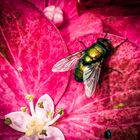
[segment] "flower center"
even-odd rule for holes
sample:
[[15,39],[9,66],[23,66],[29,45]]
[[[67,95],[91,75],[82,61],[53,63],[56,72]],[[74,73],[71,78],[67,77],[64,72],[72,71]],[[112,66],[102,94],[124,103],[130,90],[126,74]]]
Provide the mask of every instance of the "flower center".
[[[41,118],[37,117],[37,115],[34,109],[33,101],[34,97],[31,95],[27,95],[26,98],[29,102],[29,105],[32,117],[30,122],[27,125],[27,129],[25,133],[28,136],[38,135],[38,137],[47,136],[47,133],[45,129],[44,131],[44,127],[47,126],[54,124],[60,117],[64,113],[62,108],[58,108],[57,112],[59,113],[53,118],[52,119],[53,112],[50,111],[46,112],[46,120],[44,120],[40,117]],[[43,102],[39,102],[38,104],[38,108],[39,107],[43,109],[44,107]]]
[[[51,127],[48,126],[55,124],[55,123],[63,114],[64,113],[62,108],[60,108],[57,110],[58,114],[54,117],[53,118],[54,113],[53,109],[49,108],[49,105],[53,105],[51,104],[52,103],[48,104],[48,100],[51,100],[50,102],[52,101],[49,96],[47,94],[45,95],[39,99],[37,104],[35,108],[33,102],[34,96],[32,95],[27,95],[26,98],[27,99],[29,103],[29,106],[31,114],[30,116],[27,112],[27,108],[25,107],[21,107],[21,112],[18,112],[20,111],[10,113],[5,116],[5,124],[9,125],[9,126],[18,131],[23,132],[24,132],[27,137],[37,136],[39,139],[43,139],[46,138],[47,134],[47,130]],[[22,122],[22,118],[23,120],[23,122]],[[36,111],[35,109],[36,107]]]
[[36,118],[32,118],[31,122],[28,123],[27,128],[26,135],[29,136],[35,135],[38,134],[36,135],[45,134],[43,133],[42,133],[44,126],[45,128],[45,123],[42,119]]

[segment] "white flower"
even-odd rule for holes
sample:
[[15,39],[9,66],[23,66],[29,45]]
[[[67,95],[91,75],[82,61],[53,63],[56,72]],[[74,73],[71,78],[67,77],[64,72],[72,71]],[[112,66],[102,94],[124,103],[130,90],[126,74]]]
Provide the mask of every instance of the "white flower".
[[5,115],[5,123],[7,124],[14,129],[20,132],[22,132],[26,134],[18,139],[19,140],[37,140],[41,139],[46,140],[63,140],[65,139],[63,134],[60,129],[56,128],[58,127],[50,126],[53,124],[58,120],[63,113],[63,110],[61,109],[58,110],[58,114],[54,117],[54,104],[51,98],[48,94],[44,94],[46,95],[41,96],[37,102],[37,103],[34,110],[33,100],[33,96],[31,95],[27,95],[26,98],[27,98],[29,102],[29,106],[31,114],[30,116],[26,111],[26,107],[22,107],[21,110],[21,111],[14,112],[8,113],[10,114]]

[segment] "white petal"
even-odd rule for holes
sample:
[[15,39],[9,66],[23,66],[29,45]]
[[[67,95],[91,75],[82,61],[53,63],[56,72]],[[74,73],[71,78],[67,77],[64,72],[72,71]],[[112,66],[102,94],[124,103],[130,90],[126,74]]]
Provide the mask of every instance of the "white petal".
[[55,127],[50,126],[45,128],[47,131],[46,130],[47,134],[47,137],[42,139],[45,140],[65,140],[65,138],[63,134],[60,129],[59,129]]
[[11,127],[16,130],[21,132],[25,132],[26,131],[26,127],[31,118],[31,117],[28,113],[24,112],[11,112],[13,113],[8,113],[10,114],[5,115],[5,120],[6,118],[10,118],[10,119],[12,122],[12,124],[8,125]]
[[[51,98],[48,94],[44,94],[46,95],[41,96],[37,102],[35,109],[36,114],[39,118],[40,117],[44,120],[45,120],[47,115],[46,116],[47,112],[53,113],[52,114],[53,116],[54,112],[54,104]],[[39,103],[43,103],[43,108],[41,108],[39,107]]]
[[21,137],[17,140],[39,140],[38,136],[33,136],[29,137],[25,135]]

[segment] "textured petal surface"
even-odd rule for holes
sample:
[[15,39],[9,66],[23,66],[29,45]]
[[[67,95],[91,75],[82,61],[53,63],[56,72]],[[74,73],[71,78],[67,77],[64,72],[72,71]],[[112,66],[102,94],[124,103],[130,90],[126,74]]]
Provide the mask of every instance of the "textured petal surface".
[[47,133],[47,137],[42,140],[65,140],[64,136],[60,129],[57,128],[52,126],[48,126],[50,127],[46,127]]
[[[82,140],[91,139],[100,139],[98,140],[104,139],[104,133],[106,129],[110,129],[113,135],[112,138],[114,140],[123,140],[121,139],[127,140],[138,139],[140,134],[139,132],[140,128],[140,101],[139,103],[140,95],[139,93],[140,89],[139,82],[140,78],[139,73],[140,59],[140,48],[132,43],[127,41],[117,49],[117,51],[105,60],[102,68],[99,82],[95,93],[91,99],[87,99],[84,92],[84,85],[75,81],[73,75],[72,71],[70,82],[67,91],[58,105],[64,108],[65,115],[60,120],[57,124],[67,138],[76,140],[78,139]],[[71,42],[69,46],[70,54],[85,48],[77,41],[82,40],[87,47],[94,43],[97,38],[105,36],[102,34],[95,34],[93,35],[88,35],[80,38],[72,43]],[[106,37],[110,39],[114,47],[121,43],[124,39],[117,36],[107,34],[109,35]],[[122,72],[123,75],[115,71],[109,72],[106,67],[110,67]]]
[[1,119],[0,121],[0,139],[3,140],[7,140],[8,137],[9,139],[10,140],[16,140],[22,136],[24,134],[22,133],[21,133],[17,131],[16,131],[7,125],[5,125],[5,124]]
[[[41,96],[37,102],[35,109],[35,111],[38,117],[39,116],[42,118],[46,119],[46,112],[51,112],[53,117],[54,112],[54,104],[51,98],[48,94],[44,94],[46,95]],[[42,104],[42,107],[39,107],[39,104]]]
[[69,0],[71,1],[63,0],[50,0],[46,1],[46,2],[42,0],[41,3],[42,6],[35,0],[34,1],[33,3],[37,6],[36,7],[40,8],[41,11],[43,9],[39,7],[43,7],[44,3],[46,3],[46,7],[47,6],[53,5],[58,6],[63,10],[64,14],[64,22],[62,26],[62,27],[59,28],[62,35],[66,43],[67,43],[72,40],[73,40],[78,37],[89,33],[99,33],[103,31],[103,27],[101,19],[97,16],[99,15],[94,15],[90,13],[86,13],[80,16],[78,15],[77,6],[77,1],[75,0]]
[[25,136],[20,137],[18,140],[39,140],[38,137],[38,136],[29,137]]
[[127,6],[136,6],[140,5],[140,1],[138,0],[127,0],[127,2],[122,0],[114,0],[116,1],[110,0],[93,0],[95,1],[91,0],[78,0],[78,3],[82,6],[87,7],[98,6],[105,5],[109,4],[107,5],[112,5]]
[[[130,0],[130,3],[131,3],[130,6],[124,6],[124,7],[119,6],[119,2],[117,7],[117,5],[110,4],[106,4],[98,2],[99,5],[98,6],[92,5],[90,9],[87,5],[87,8],[85,3],[85,7],[84,7],[80,5],[78,6],[79,11],[78,9],[80,15],[83,14],[84,14],[90,11],[91,13],[92,14],[97,16],[102,20],[103,24],[103,31],[106,32],[114,34],[128,38],[130,40],[138,45],[140,44],[140,37],[139,39],[140,33],[140,9],[138,5],[140,4],[140,2],[133,7],[133,1]],[[124,0],[124,2],[120,2],[120,4],[125,3],[123,4],[128,4],[129,2],[125,2]],[[101,3],[102,5],[102,6],[100,5]],[[116,0],[115,2],[117,2]],[[91,2],[92,4],[92,1]]]
[[[24,96],[26,92],[26,90],[25,90],[22,82],[18,76],[17,72],[9,63],[5,58],[0,55],[0,61],[1,65],[0,70],[0,98],[1,96],[0,101],[0,139],[3,140],[7,140],[7,136],[10,140],[13,140],[19,138],[21,134],[16,131],[8,126],[3,123],[5,122],[1,119],[4,119],[4,115],[8,114],[9,112],[13,112],[19,110],[20,110],[20,106],[26,106],[26,103],[24,99]],[[24,119],[23,117],[22,119]],[[22,87],[24,88],[21,88]]]
[[[42,94],[49,93],[54,98],[56,102],[60,98],[64,91],[66,87],[69,75],[69,73],[63,73],[58,75],[51,72],[52,65],[61,58],[67,55],[67,50],[65,44],[56,28],[40,13],[39,14],[38,9],[26,1],[18,0],[11,1],[11,0],[5,1],[0,1],[0,15],[1,19],[0,26],[0,44],[2,53],[7,57],[8,61],[0,55],[0,91],[1,98],[0,99],[0,118],[3,119],[5,115],[11,112],[20,110],[20,106],[27,106],[26,101],[24,96],[28,93],[36,95],[35,96],[36,101]],[[4,125],[0,125],[0,138],[3,140],[9,137],[10,140],[14,140],[19,138],[20,134],[12,130]],[[3,123],[3,120],[0,120],[0,123]],[[61,51],[58,55],[57,51]]]
[[[1,63],[0,70],[0,102],[0,118],[3,119],[4,119],[4,115],[5,115],[11,112],[19,110],[21,106],[26,106],[26,103],[24,97],[27,91],[26,90],[22,81],[18,75],[17,71],[13,68],[5,58],[1,55],[0,56],[0,65]],[[19,101],[20,99],[20,103]]]
[[[89,13],[85,13],[85,14],[79,17],[77,9],[77,4],[76,6],[77,1],[75,0],[66,1],[68,0],[61,1],[63,0],[58,0],[57,3],[57,5],[61,7],[63,9],[64,13],[64,23],[62,27],[60,29],[61,34],[63,37],[66,43],[70,42],[71,41],[80,36],[90,33],[98,33],[103,31],[103,29],[102,22],[99,17]],[[52,0],[50,0],[51,3]]]
[[1,36],[0,40],[2,45],[8,48],[11,54],[12,58],[9,58],[11,63],[19,73],[19,77],[21,78],[28,93],[35,95],[36,100],[43,94],[49,93],[53,99],[55,93],[55,102],[59,99],[63,93],[66,87],[69,73],[64,73],[57,75],[51,72],[51,69],[55,62],[67,54],[67,50],[65,44],[56,28],[40,13],[36,7],[29,3],[25,1],[19,0],[10,0],[6,1],[3,1],[0,7],[2,11],[1,16]]
[[28,129],[27,128],[26,129],[27,125],[29,122],[31,118],[31,117],[28,113],[24,112],[13,112],[8,114],[4,117],[7,118],[11,118],[9,119],[13,122],[10,124],[10,128],[11,127],[16,130],[20,132],[24,132]]
[[101,19],[97,16],[93,14],[87,12],[87,13],[84,14],[79,17],[75,18],[77,19],[72,19],[67,25],[67,26],[62,27],[60,30],[61,33],[66,42],[68,43],[68,42],[73,40],[79,37],[80,36],[85,35],[91,33],[99,33],[103,31],[103,27]]

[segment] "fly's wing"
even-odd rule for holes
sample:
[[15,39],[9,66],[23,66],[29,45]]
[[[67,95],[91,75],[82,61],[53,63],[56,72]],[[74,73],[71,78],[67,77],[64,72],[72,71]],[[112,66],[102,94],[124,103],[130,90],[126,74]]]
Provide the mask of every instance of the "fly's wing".
[[88,70],[84,71],[83,76],[84,83],[85,87],[85,92],[87,97],[91,97],[95,91],[96,89],[97,84],[99,79],[101,68],[102,61],[98,62],[97,62],[91,66],[90,66]]
[[84,52],[77,52],[73,54],[68,56],[68,57],[62,59],[55,64],[52,69],[53,72],[61,72],[68,71],[74,68],[75,65],[79,59],[83,56]]

